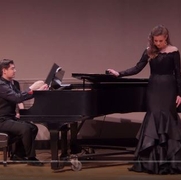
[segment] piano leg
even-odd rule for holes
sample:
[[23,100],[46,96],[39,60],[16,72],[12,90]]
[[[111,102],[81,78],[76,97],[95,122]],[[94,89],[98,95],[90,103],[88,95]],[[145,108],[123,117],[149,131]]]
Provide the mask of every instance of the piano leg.
[[52,155],[51,160],[51,169],[55,170],[59,169],[59,165],[58,154],[58,147],[59,135],[59,131],[57,130],[50,130],[50,139],[51,155]]
[[70,146],[71,154],[75,154],[80,153],[82,149],[80,145],[79,145],[77,141],[78,127],[78,122],[74,122],[70,124],[71,137],[70,142]]
[[60,159],[68,156],[68,146],[67,137],[67,133],[69,129],[68,130],[68,125],[67,124],[63,126],[65,126],[65,129],[63,130],[61,130],[61,152]]
[[[67,133],[69,129],[67,123],[59,127],[61,128],[56,128],[60,125],[51,125],[53,124],[49,125],[50,137],[51,154],[52,156],[51,161],[52,159],[51,165],[51,169],[55,170],[60,169],[64,167],[64,163],[68,155],[68,148],[67,137]],[[60,159],[58,155],[59,147],[59,133],[61,130],[61,152]]]
[[[67,133],[69,129],[68,126],[68,124],[63,124],[58,130],[57,128],[58,126],[56,125],[52,126],[49,126],[50,136],[51,156],[52,154],[51,163],[51,169],[55,170],[62,169],[67,161],[70,161],[72,164],[72,169],[76,170],[80,170],[82,166],[80,162],[77,160],[77,156],[68,157],[68,146]],[[75,154],[78,152],[77,143],[77,128],[78,124],[76,123],[72,123],[70,128],[72,132],[71,133],[71,138],[73,146],[72,153]],[[58,157],[59,143],[59,133],[61,130],[61,153],[60,157]]]

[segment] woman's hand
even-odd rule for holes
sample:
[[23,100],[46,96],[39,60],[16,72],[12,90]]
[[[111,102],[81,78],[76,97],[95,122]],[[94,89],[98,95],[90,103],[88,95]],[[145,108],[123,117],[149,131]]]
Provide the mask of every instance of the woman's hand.
[[177,96],[176,99],[176,107],[178,107],[181,103],[181,97],[179,96]]
[[116,71],[112,69],[108,69],[106,70],[110,73],[108,74],[111,74],[115,76],[119,76],[119,72]]

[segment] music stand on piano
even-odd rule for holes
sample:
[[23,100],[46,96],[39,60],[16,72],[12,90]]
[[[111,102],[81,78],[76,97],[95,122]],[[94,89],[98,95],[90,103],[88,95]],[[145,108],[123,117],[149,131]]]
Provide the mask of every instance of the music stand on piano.
[[65,72],[62,68],[55,63],[54,63],[51,69],[50,70],[48,75],[45,81],[45,82],[48,86],[51,89],[56,90],[54,89],[60,90],[65,89],[63,88],[69,87],[72,85],[70,84],[64,84],[62,83]]

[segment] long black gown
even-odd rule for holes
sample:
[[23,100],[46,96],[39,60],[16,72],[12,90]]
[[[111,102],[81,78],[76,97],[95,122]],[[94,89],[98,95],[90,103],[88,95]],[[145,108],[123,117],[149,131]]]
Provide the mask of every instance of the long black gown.
[[135,153],[135,161],[133,165],[129,170],[140,172],[144,172],[156,174],[170,174],[181,173],[181,122],[180,118],[177,113],[176,102],[176,96],[181,94],[181,84],[180,61],[180,55],[179,51],[175,51],[167,53],[159,53],[158,56],[153,59],[149,60],[148,56],[145,50],[140,60],[136,65],[136,66],[125,71],[119,72],[121,76],[127,76],[136,74],[140,72],[146,65],[149,61],[150,69],[150,74],[148,86],[147,91],[147,111],[144,118],[143,122],[137,135],[138,141]]

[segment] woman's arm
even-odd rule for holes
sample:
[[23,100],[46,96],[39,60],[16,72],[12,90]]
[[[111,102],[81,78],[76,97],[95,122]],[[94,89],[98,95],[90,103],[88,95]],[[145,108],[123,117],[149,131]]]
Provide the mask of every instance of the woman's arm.
[[146,51],[146,49],[143,53],[141,58],[137,64],[133,67],[123,71],[119,71],[119,72],[112,69],[107,69],[107,72],[109,72],[109,74],[112,74],[119,77],[128,76],[137,74],[147,65],[149,57],[148,56]]

